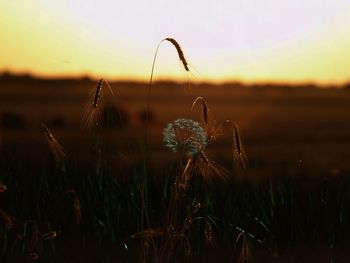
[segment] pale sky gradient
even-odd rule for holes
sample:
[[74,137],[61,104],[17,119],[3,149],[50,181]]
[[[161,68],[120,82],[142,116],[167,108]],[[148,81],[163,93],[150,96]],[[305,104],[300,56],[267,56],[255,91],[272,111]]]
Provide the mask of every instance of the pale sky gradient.
[[[294,82],[311,81],[322,83],[342,83],[350,80],[350,0],[175,0],[50,0],[0,0],[0,71],[5,70],[20,72],[29,72],[46,76],[90,74],[95,77],[148,80],[151,69],[151,65],[155,49],[160,40],[166,37],[173,37],[180,43],[192,69],[191,80],[206,80],[220,81],[239,80],[251,82],[264,81],[290,81]],[[165,42],[160,48],[154,78],[172,77],[185,81],[189,76],[184,73],[173,46]]]

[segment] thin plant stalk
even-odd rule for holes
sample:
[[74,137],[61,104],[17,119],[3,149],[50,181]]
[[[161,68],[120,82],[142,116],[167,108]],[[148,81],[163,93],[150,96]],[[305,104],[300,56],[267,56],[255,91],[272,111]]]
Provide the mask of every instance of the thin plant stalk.
[[[145,138],[145,142],[146,152],[147,150],[148,143],[149,121],[150,101],[151,93],[151,89],[153,82],[153,78],[156,60],[159,48],[164,41],[168,41],[174,45],[177,51],[179,58],[183,65],[186,71],[189,71],[187,60],[185,58],[182,50],[181,47],[175,39],[171,38],[168,37],[161,40],[157,46],[153,59],[151,73],[148,89],[147,97],[146,112],[146,117]],[[141,230],[144,230],[145,210],[144,205],[145,200],[144,185],[141,185],[141,203],[142,201],[141,208]],[[144,184],[144,182],[141,183]],[[144,260],[143,258],[142,261]]]
[[[184,204],[186,193],[188,189],[191,173],[190,168],[193,162],[193,158],[190,156],[187,160],[186,164],[182,173],[175,181],[173,186],[171,192],[168,209],[166,213],[164,233],[163,237],[163,241],[159,251],[160,255],[159,256],[160,262],[169,262],[170,258],[173,254],[177,242],[181,236],[181,234],[185,231],[185,227],[186,223],[179,229],[178,228],[176,220],[179,214],[179,210]],[[187,218],[186,216],[185,222],[187,222]]]
[[175,39],[171,38],[168,37],[161,40],[157,46],[153,59],[151,73],[148,89],[147,97],[146,116],[145,140],[145,145],[147,145],[148,136],[149,120],[150,101],[152,82],[153,84],[153,78],[155,66],[155,64],[159,48],[164,41],[168,41],[174,45],[177,51],[179,58],[182,63],[185,70],[189,71],[187,60],[186,60],[180,45],[178,43]]

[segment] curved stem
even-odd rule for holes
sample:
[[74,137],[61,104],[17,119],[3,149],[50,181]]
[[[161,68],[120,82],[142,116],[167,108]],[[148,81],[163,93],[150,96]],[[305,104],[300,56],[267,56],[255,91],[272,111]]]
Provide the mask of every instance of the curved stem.
[[[152,84],[155,65],[156,60],[158,51],[161,44],[166,39],[162,39],[157,46],[153,59],[150,80],[148,88],[147,100],[146,109],[146,117],[145,138],[145,149],[147,155],[148,145],[148,135],[149,117],[151,89]],[[141,189],[141,231],[143,231],[145,222],[146,220],[147,227],[149,227],[149,223],[148,218],[145,214],[145,184],[144,177],[142,182]],[[145,262],[146,258],[145,259],[145,255],[142,255],[141,262]],[[153,244],[153,246],[155,249],[155,244]],[[153,239],[152,242],[153,243]]]
[[148,88],[147,100],[146,113],[146,119],[145,138],[145,143],[147,149],[148,137],[149,117],[150,103],[151,89],[153,81],[153,77],[155,65],[156,60],[158,51],[160,46],[166,39],[162,39],[157,46],[153,59],[152,67],[151,72],[150,80]]

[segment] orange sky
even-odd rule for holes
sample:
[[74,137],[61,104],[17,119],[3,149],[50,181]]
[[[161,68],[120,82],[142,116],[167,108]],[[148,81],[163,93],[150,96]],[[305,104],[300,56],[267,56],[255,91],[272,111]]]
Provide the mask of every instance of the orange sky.
[[289,81],[296,82],[311,81],[323,84],[330,83],[342,83],[350,80],[350,2],[346,0],[218,0],[214,1],[198,0],[144,0],[113,1],[75,0],[15,0],[2,0],[0,4],[0,71],[29,72],[44,76],[79,75],[87,74],[98,77],[147,80],[150,74],[153,55],[158,42],[165,37],[174,37],[181,44],[192,70],[192,75],[184,74],[174,49],[169,43],[164,42],[159,51],[155,74],[155,79],[169,77],[184,80],[189,79],[201,81],[219,81],[238,80],[250,82],[265,81]]

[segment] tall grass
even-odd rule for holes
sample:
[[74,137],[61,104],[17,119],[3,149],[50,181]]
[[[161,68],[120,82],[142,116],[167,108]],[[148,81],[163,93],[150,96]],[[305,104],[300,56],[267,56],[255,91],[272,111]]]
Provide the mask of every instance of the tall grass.
[[186,71],[189,71],[188,63],[185,57],[181,47],[179,43],[173,38],[168,37],[160,41],[156,49],[153,59],[150,78],[148,88],[147,98],[146,109],[146,118],[145,139],[145,144],[147,145],[148,136],[149,124],[149,113],[150,109],[151,91],[153,82],[153,78],[156,60],[158,52],[159,49],[162,43],[166,41],[170,42],[175,48],[179,57],[180,61],[181,61],[183,66]]
[[[149,228],[141,229],[141,196],[139,179],[143,172],[141,163],[127,181],[112,177],[107,167],[101,169],[97,175],[94,171],[83,172],[67,165],[68,181],[65,185],[59,178],[60,170],[44,168],[40,176],[27,179],[16,176],[18,167],[2,167],[1,179],[8,189],[0,195],[1,214],[0,233],[0,250],[2,255],[17,255],[26,259],[35,247],[30,245],[34,221],[40,233],[41,250],[36,251],[40,259],[55,262],[55,257],[59,255],[60,248],[73,234],[81,237],[81,242],[74,245],[74,249],[82,249],[85,240],[92,236],[96,242],[96,246],[102,246],[108,242],[113,243],[115,248],[121,250],[130,260],[133,255],[143,252],[138,246],[141,242],[150,244],[145,258],[149,262],[154,262],[155,258],[178,261],[193,260],[212,246],[207,240],[214,240],[218,247],[229,245],[232,249],[240,232],[237,227],[253,234],[256,238],[248,238],[250,253],[261,250],[276,253],[282,252],[287,248],[310,242],[324,242],[335,248],[345,242],[349,241],[350,231],[349,223],[350,217],[350,182],[333,180],[316,185],[309,189],[301,186],[297,181],[292,179],[257,185],[240,182],[228,181],[207,186],[196,174],[189,176],[187,168],[191,163],[185,163],[180,167],[173,170],[159,182],[148,183],[147,205],[145,207],[150,224]],[[74,189],[80,201],[81,221],[77,220],[74,201],[76,194],[68,189]],[[46,239],[46,234],[52,231],[59,233],[53,239]]]

